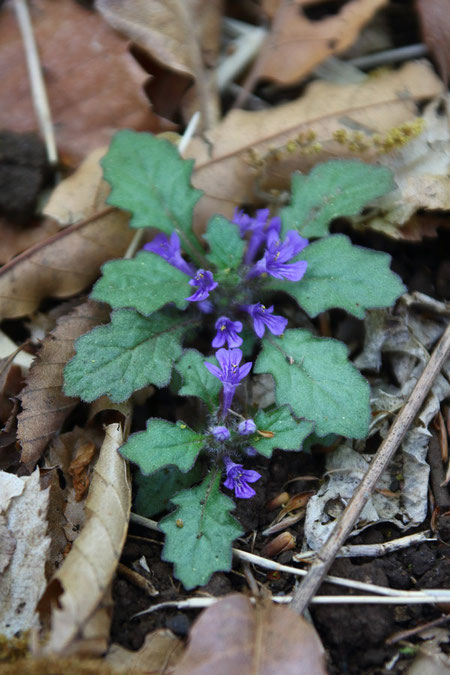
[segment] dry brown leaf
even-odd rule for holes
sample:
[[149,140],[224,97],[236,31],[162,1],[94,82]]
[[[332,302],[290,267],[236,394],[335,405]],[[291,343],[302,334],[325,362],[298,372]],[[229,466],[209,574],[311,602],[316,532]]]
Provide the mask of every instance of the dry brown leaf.
[[128,215],[110,208],[90,218],[65,229],[54,236],[26,251],[6,265],[0,271],[0,319],[20,317],[32,313],[46,297],[66,298],[78,293],[87,287],[97,278],[101,265],[109,259],[121,257],[125,252],[133,236],[133,232],[127,227]]
[[11,223],[4,219],[0,219],[0,238],[1,242],[0,255],[0,264],[4,264],[11,260],[14,256],[55,234],[60,228],[56,222],[48,218],[44,218],[39,222],[37,222],[25,228],[19,227]]
[[88,300],[68,314],[59,319],[56,327],[44,340],[41,348],[30,369],[27,379],[27,384],[20,395],[23,410],[18,417],[18,435],[22,448],[21,458],[24,463],[32,466],[37,462],[50,439],[59,432],[65,419],[79,400],[65,396],[62,390],[64,365],[75,353],[73,344],[76,338],[108,319],[108,312],[105,306]]
[[[127,41],[110,28],[98,14],[83,7],[73,0],[34,0],[30,6],[32,22],[43,69],[55,128],[58,149],[65,162],[76,164],[91,150],[107,143],[117,129],[124,127],[157,132],[172,127],[151,112],[150,104],[142,88],[148,77],[128,51]],[[0,127],[22,132],[37,129],[37,124],[32,101],[23,44],[11,2],[3,7],[0,18],[0,42],[2,46],[2,58],[0,66],[0,80],[2,84],[0,99]]]
[[324,649],[312,625],[288,608],[274,605],[269,598],[256,606],[252,606],[250,599],[240,594],[234,594],[225,597],[204,611],[191,629],[189,645],[174,673],[181,675],[228,675],[233,672],[242,675],[273,675],[278,672],[287,675],[325,675]]
[[0,523],[5,543],[5,535],[9,535],[6,542],[12,551],[10,559],[3,563],[5,568],[0,578],[0,632],[8,637],[12,637],[17,633],[39,625],[36,608],[39,598],[45,587],[45,567],[50,541],[46,534],[47,528],[46,513],[50,490],[41,490],[39,468],[31,475],[20,478],[10,473],[0,472]]
[[310,4],[312,0],[282,0],[276,11],[271,30],[244,85],[244,89],[251,90],[258,79],[265,78],[283,85],[291,85],[313,70],[313,68],[330,56],[345,51],[356,39],[360,30],[370,19],[377,10],[387,3],[387,0],[352,0],[346,3],[338,14],[326,17],[319,21],[311,21],[305,15],[302,8]]
[[145,673],[168,675],[173,672],[174,667],[181,657],[184,649],[183,642],[178,638],[168,629],[160,629],[146,635],[143,646],[137,651],[131,651],[117,644],[112,644],[105,658],[106,663],[116,672],[129,674],[130,670],[134,670]]
[[[267,186],[288,189],[293,170],[307,171],[315,164],[326,159],[346,156],[359,157],[369,162],[377,158],[373,152],[355,153],[332,139],[335,131],[344,129],[383,133],[396,126],[415,118],[417,111],[416,102],[436,96],[441,90],[442,84],[426,61],[417,61],[392,72],[384,72],[368,78],[363,83],[344,85],[320,81],[311,84],[299,100],[272,109],[254,112],[235,110],[230,112],[220,125],[206,135],[208,143],[194,138],[185,155],[197,159],[192,183],[205,192],[196,210],[199,228],[215,212],[230,217],[236,205],[262,203],[255,187],[256,180],[268,175],[265,181]],[[312,131],[321,147],[315,152],[285,152],[281,158],[274,156],[270,162],[265,160],[273,153],[273,148],[287,148],[289,142]],[[257,166],[262,160],[262,170]],[[383,162],[382,155],[377,161]]]
[[423,38],[429,49],[435,58],[439,67],[440,74],[444,82],[448,83],[450,76],[450,43],[449,39],[450,31],[450,4],[449,0],[417,0],[417,8],[422,27]]
[[[171,117],[180,106],[180,100],[189,88],[189,111],[186,118],[198,109],[201,114],[201,124],[207,129],[215,124],[218,116],[218,105],[211,75],[205,68],[203,63],[205,55],[209,62],[215,60],[219,43],[222,0],[96,0],[96,7],[110,24],[129,38],[140,51],[134,51],[140,63],[154,77],[146,88],[158,114]],[[202,43],[205,51],[202,55]]]
[[[58,653],[63,654],[68,652],[101,604],[112,580],[126,536],[131,504],[131,487],[127,466],[117,451],[123,441],[121,426],[113,423],[107,427],[104,440],[96,466],[86,502],[87,521],[81,533],[74,543],[70,552],[61,567],[50,582],[40,602],[41,617],[47,618],[51,613],[51,630],[44,650],[45,654]],[[94,641],[98,644],[98,635]]]

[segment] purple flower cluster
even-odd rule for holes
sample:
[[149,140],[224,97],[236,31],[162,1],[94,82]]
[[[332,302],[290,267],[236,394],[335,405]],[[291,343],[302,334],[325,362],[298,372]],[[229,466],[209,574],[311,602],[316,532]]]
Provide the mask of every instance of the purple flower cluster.
[[[270,217],[270,209],[259,209],[254,218],[236,208],[233,221],[239,228],[241,237],[248,237],[248,244],[244,261],[248,271],[245,281],[266,276],[295,282],[301,280],[306,271],[307,261],[294,260],[308,244],[308,240],[303,238],[294,230],[287,232],[286,237],[281,240],[281,221],[279,217]],[[250,371],[253,363],[247,362],[240,366],[243,355],[241,350],[243,323],[221,315],[215,322],[216,332],[211,344],[217,350],[216,355],[219,366],[205,361],[206,367],[210,373],[219,379],[223,387],[223,400],[220,422],[210,428],[210,434],[219,444],[226,444],[231,438],[230,429],[224,425],[237,388]],[[198,303],[198,308],[205,313],[213,313],[214,307],[209,299],[210,293],[219,286],[210,270],[196,269],[182,257],[179,235],[175,232],[168,238],[164,233],[157,234],[152,241],[144,246],[144,250],[157,254],[169,263],[190,277],[189,285],[196,290],[185,300]],[[281,336],[287,325],[287,319],[274,313],[274,305],[267,307],[260,302],[235,306],[252,320],[254,330],[259,339],[264,336],[266,328],[274,335]],[[242,464],[235,462],[226,454],[223,458],[226,471],[225,487],[235,491],[236,497],[247,498],[254,496],[255,491],[249,484],[261,478],[258,472],[244,469]],[[237,435],[244,437],[255,433],[256,425],[253,419],[243,419],[237,427]],[[256,450],[250,446],[243,451],[249,456],[255,456]],[[226,446],[221,445],[220,453],[224,456]],[[258,253],[263,256],[257,260]],[[243,438],[240,443],[245,443]]]

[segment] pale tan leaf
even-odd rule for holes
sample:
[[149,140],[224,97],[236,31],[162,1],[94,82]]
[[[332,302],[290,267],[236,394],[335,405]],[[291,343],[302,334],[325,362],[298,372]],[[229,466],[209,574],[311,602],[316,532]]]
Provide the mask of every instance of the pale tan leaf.
[[102,169],[99,162],[106,152],[108,147],[101,147],[91,152],[83,161],[74,173],[57,185],[53,191],[44,209],[46,215],[56,220],[63,225],[71,225],[92,215],[105,206],[104,202],[105,194],[102,185]]
[[62,389],[64,366],[75,353],[74,344],[75,339],[108,319],[108,312],[105,306],[92,301],[87,301],[73,310],[71,313],[60,318],[55,329],[44,339],[41,349],[32,364],[27,379],[27,383],[20,395],[22,410],[18,417],[18,437],[22,447],[21,460],[29,466],[37,462],[50,439],[60,430],[65,419],[79,400],[65,396]]
[[284,675],[325,675],[324,649],[312,625],[288,608],[274,605],[269,598],[254,607],[248,598],[240,594],[234,594],[225,597],[204,611],[191,629],[189,645],[175,671],[177,675],[228,675],[233,672],[242,675],[274,675],[280,673]]
[[81,533],[74,543],[70,552],[62,565],[48,585],[40,604],[41,614],[46,615],[51,612],[51,628],[48,641],[44,649],[45,653],[66,653],[77,639],[80,633],[101,603],[112,579],[119,559],[126,535],[131,504],[131,486],[126,464],[117,451],[123,441],[121,427],[117,424],[111,424],[106,429],[105,437],[94,472],[86,503],[87,521]]
[[50,541],[46,534],[47,528],[46,512],[50,490],[41,490],[39,468],[31,476],[19,477],[0,471],[0,493],[1,497],[0,516],[0,524],[9,534],[9,546],[15,539],[15,547],[3,573],[0,577],[0,632],[9,637],[14,636],[17,632],[26,630],[39,625],[36,609],[39,598],[45,587],[45,567]]
[[294,83],[313,70],[313,68],[330,56],[345,50],[355,41],[361,29],[379,8],[386,4],[388,0],[352,0],[346,3],[336,15],[325,17],[319,21],[310,21],[303,12],[302,8],[310,4],[312,0],[282,0],[276,11],[271,29],[244,87],[251,89],[256,81],[262,78],[269,79],[279,84],[288,85]]
[[16,255],[57,233],[60,229],[57,223],[49,218],[45,218],[40,221],[31,224],[25,228],[18,227],[12,223],[0,217],[0,238],[1,242],[0,255],[0,264],[4,264],[9,261]]
[[[206,135],[208,144],[194,138],[185,155],[197,159],[193,180],[194,186],[205,191],[205,195],[200,201],[196,211],[199,227],[214,213],[218,212],[228,216],[232,215],[234,207],[240,204],[262,202],[256,188],[263,178],[268,188],[289,189],[291,173],[295,170],[307,171],[318,162],[331,158],[350,156],[369,161],[382,161],[373,149],[361,153],[355,152],[333,140],[334,133],[339,130],[367,130],[368,134],[385,133],[392,128],[415,118],[417,111],[416,103],[435,96],[441,91],[442,84],[426,61],[418,61],[404,65],[399,70],[368,77],[363,83],[345,85],[320,81],[310,84],[301,99],[272,109],[253,112],[237,110],[231,111],[217,127]],[[315,134],[316,140],[303,150],[301,144],[295,152],[288,152],[289,143],[308,133]],[[273,149],[284,148],[284,152],[274,154]]]
[[105,658],[106,663],[110,665],[114,672],[127,674],[133,669],[143,673],[150,673],[155,674],[168,675],[173,672],[174,667],[181,657],[184,649],[183,642],[178,638],[168,629],[160,629],[146,635],[143,646],[137,651],[131,651],[117,644],[112,644]]

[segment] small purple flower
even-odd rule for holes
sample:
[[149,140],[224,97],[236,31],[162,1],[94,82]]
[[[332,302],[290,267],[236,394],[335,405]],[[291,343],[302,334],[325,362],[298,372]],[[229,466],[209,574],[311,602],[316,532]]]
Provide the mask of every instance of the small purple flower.
[[239,434],[244,436],[252,434],[256,431],[256,425],[253,419],[247,419],[243,421],[238,425],[238,432]]
[[228,457],[224,457],[224,461],[226,470],[226,479],[224,482],[224,486],[231,490],[234,490],[236,497],[241,498],[251,498],[256,494],[254,489],[247,484],[255,482],[262,476],[258,472],[251,470],[244,470],[242,464],[238,464],[234,462]]
[[237,333],[242,331],[242,323],[239,321],[234,322],[225,316],[222,316],[216,321],[215,326],[217,332],[212,342],[212,347],[217,348],[222,347],[227,341],[229,348],[239,347],[243,342],[242,338],[237,335]]
[[248,264],[252,263],[260,247],[264,243],[269,232],[273,230],[279,235],[281,227],[281,221],[279,217],[274,217],[267,223],[270,211],[268,208],[264,209],[260,209],[256,211],[256,216],[252,218],[243,211],[236,208],[234,214],[232,222],[238,225],[240,229],[240,234],[242,238],[249,231],[251,235],[245,257],[245,263]]
[[230,406],[236,389],[241,380],[248,374],[252,366],[252,362],[248,362],[239,367],[240,362],[242,358],[242,351],[238,348],[229,350],[222,348],[216,352],[216,357],[219,363],[220,367],[205,361],[205,366],[209,371],[223,383],[223,417],[225,417]]
[[215,439],[219,441],[225,441],[229,439],[230,437],[230,431],[224,426],[216,426],[211,429],[211,432]]
[[271,229],[267,236],[267,247],[263,258],[257,262],[248,275],[248,279],[263,274],[268,274],[273,277],[280,279],[286,279],[290,281],[298,281],[304,276],[307,266],[307,261],[298,261],[290,264],[286,264],[308,245],[308,240],[302,237],[294,229],[288,232],[284,242],[281,242],[275,229]]
[[262,338],[265,332],[266,326],[272,334],[280,336],[284,331],[288,322],[284,317],[277,315],[273,315],[274,306],[266,307],[261,303],[258,303],[250,305],[243,305],[241,308],[248,312],[253,319],[254,330],[258,337]]
[[181,254],[180,241],[178,234],[174,231],[170,237],[170,241],[166,235],[161,233],[156,235],[152,241],[144,246],[143,249],[147,251],[152,252],[160,256],[170,264],[190,276],[194,275],[195,270],[191,265],[184,260]]
[[247,456],[252,457],[256,456],[258,453],[255,447],[251,446],[250,446],[245,449],[245,454],[246,452]]
[[185,300],[196,302],[205,300],[209,295],[210,291],[214,290],[219,285],[214,280],[212,272],[200,268],[189,282],[190,285],[199,289],[192,295]]

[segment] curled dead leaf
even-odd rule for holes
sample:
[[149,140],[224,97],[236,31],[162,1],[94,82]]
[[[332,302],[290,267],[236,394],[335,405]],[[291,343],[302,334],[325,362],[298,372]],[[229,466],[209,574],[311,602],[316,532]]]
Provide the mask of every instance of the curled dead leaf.
[[[87,628],[93,616],[101,604],[112,580],[126,536],[131,504],[131,487],[127,466],[117,451],[123,441],[121,427],[117,424],[111,424],[106,428],[105,437],[95,469],[86,502],[87,522],[63,564],[49,583],[39,603],[39,611],[43,619],[50,619],[51,625],[49,637],[44,649],[45,654],[68,652],[73,644]],[[102,609],[100,615],[104,626],[106,615]]]

